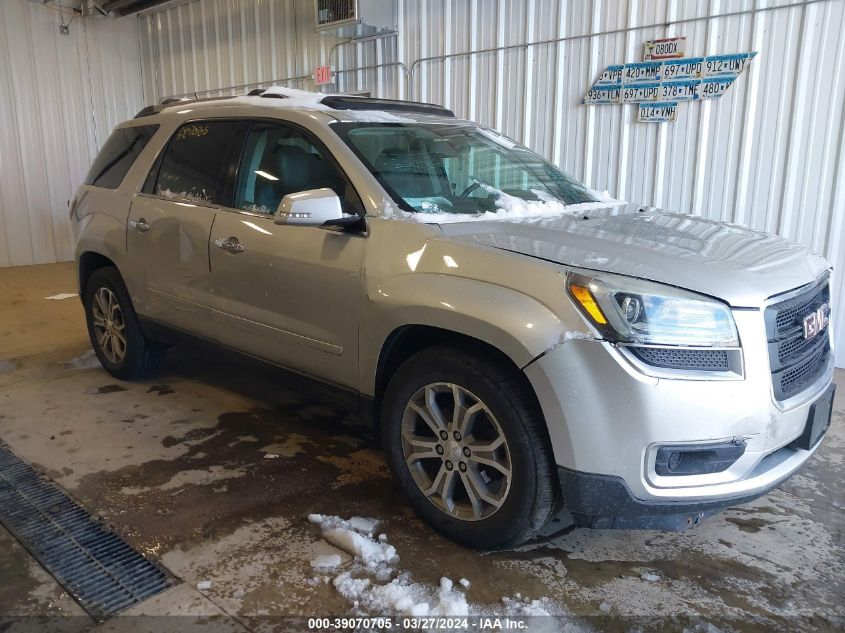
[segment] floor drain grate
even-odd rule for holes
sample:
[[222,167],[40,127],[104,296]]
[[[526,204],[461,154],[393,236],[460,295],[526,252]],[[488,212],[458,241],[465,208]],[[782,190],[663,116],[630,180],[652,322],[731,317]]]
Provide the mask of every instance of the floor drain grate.
[[129,546],[116,535],[103,529],[86,511],[72,500],[56,485],[43,479],[40,474],[16,456],[0,441],[0,521],[82,606],[93,617],[101,619],[114,614],[167,588],[169,584],[167,577],[159,568]]

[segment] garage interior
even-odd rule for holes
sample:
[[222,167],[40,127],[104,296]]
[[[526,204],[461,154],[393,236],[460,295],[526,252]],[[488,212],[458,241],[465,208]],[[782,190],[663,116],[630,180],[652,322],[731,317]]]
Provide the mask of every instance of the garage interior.
[[[0,444],[63,491],[97,523],[153,563],[165,580],[164,588],[111,616],[84,607],[7,529],[0,526],[0,627],[60,625],[65,632],[149,625],[134,616],[185,616],[154,621],[159,627],[214,623],[228,630],[309,630],[312,617],[382,615],[390,601],[376,592],[344,590],[335,580],[355,558],[326,542],[320,517],[372,517],[371,532],[394,547],[399,560],[392,567],[358,570],[371,588],[399,577],[417,603],[442,604],[460,594],[476,614],[534,617],[531,630],[842,630],[845,622],[845,345],[835,348],[837,389],[830,430],[811,462],[788,482],[754,502],[734,507],[684,532],[574,529],[563,515],[544,536],[514,550],[479,553],[456,545],[427,528],[393,486],[375,434],[333,391],[284,370],[213,348],[178,345],[154,379],[123,383],[105,373],[91,349],[79,296],[67,204],[114,125],[167,98],[208,98],[273,86],[437,103],[515,138],[591,187],[615,197],[776,233],[826,256],[833,269],[831,294],[834,310],[845,303],[845,156],[845,8],[843,0],[583,0],[360,0],[362,23],[355,28],[318,26],[319,14],[312,0],[7,0],[0,4],[0,278]],[[659,124],[637,122],[635,105],[590,106],[582,98],[606,66],[640,58],[645,40],[686,35],[687,56],[756,51],[757,57],[721,99],[679,105],[676,120]],[[314,561],[339,554],[342,567],[328,572]],[[838,313],[831,325],[834,340],[845,339],[845,320]],[[315,85],[315,68],[330,66],[330,83]]]

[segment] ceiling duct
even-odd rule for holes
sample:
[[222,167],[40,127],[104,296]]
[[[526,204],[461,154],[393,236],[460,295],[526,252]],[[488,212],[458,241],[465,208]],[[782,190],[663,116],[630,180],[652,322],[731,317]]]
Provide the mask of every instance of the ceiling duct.
[[172,2],[172,0],[105,0],[101,2],[96,2],[96,6],[103,11],[116,17],[120,17],[130,15],[168,3]]

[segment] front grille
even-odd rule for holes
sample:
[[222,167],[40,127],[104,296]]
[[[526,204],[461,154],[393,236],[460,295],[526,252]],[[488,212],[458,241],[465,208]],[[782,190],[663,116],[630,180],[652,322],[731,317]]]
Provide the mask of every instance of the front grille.
[[782,401],[798,393],[808,386],[822,374],[828,362],[830,351],[829,326],[811,339],[804,339],[803,319],[825,305],[830,306],[829,282],[825,280],[796,296],[770,306],[765,310],[765,317],[774,395],[778,401]]
[[684,349],[676,348],[629,347],[630,351],[643,362],[656,367],[671,369],[703,371],[729,371],[728,351],[723,350]]

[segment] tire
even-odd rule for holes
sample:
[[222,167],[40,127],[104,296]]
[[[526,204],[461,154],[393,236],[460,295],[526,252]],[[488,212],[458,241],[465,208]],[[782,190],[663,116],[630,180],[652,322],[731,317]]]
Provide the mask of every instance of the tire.
[[[103,367],[114,377],[124,380],[132,380],[150,375],[160,367],[165,357],[165,346],[146,337],[142,332],[130,298],[119,272],[113,267],[103,267],[94,271],[86,285],[83,298],[89,337],[93,348]],[[110,335],[103,338],[103,318],[109,311],[109,299],[116,308],[111,309],[112,319],[106,318]],[[126,342],[120,343],[121,338]]]
[[[493,353],[469,349],[437,347],[422,351],[409,359],[397,370],[386,388],[380,416],[383,447],[395,481],[418,514],[437,531],[460,544],[479,549],[511,548],[529,539],[547,524],[559,506],[560,490],[550,443],[542,414],[526,378],[516,367]],[[464,410],[476,410],[459,441],[453,432],[462,416],[454,414],[456,397]],[[454,422],[446,429],[448,441],[431,424],[434,410],[439,410],[441,422]],[[442,474],[450,460],[452,464],[451,494],[444,497],[443,492],[448,486],[449,470]],[[498,445],[497,432],[505,439],[494,451],[475,449]],[[437,484],[440,476],[439,493],[428,495],[423,491]],[[435,409],[425,408],[430,394],[433,398]],[[475,504],[471,498],[470,488],[475,488]],[[499,464],[495,469],[487,465],[491,460]],[[499,468],[510,469],[510,476],[505,475]]]

